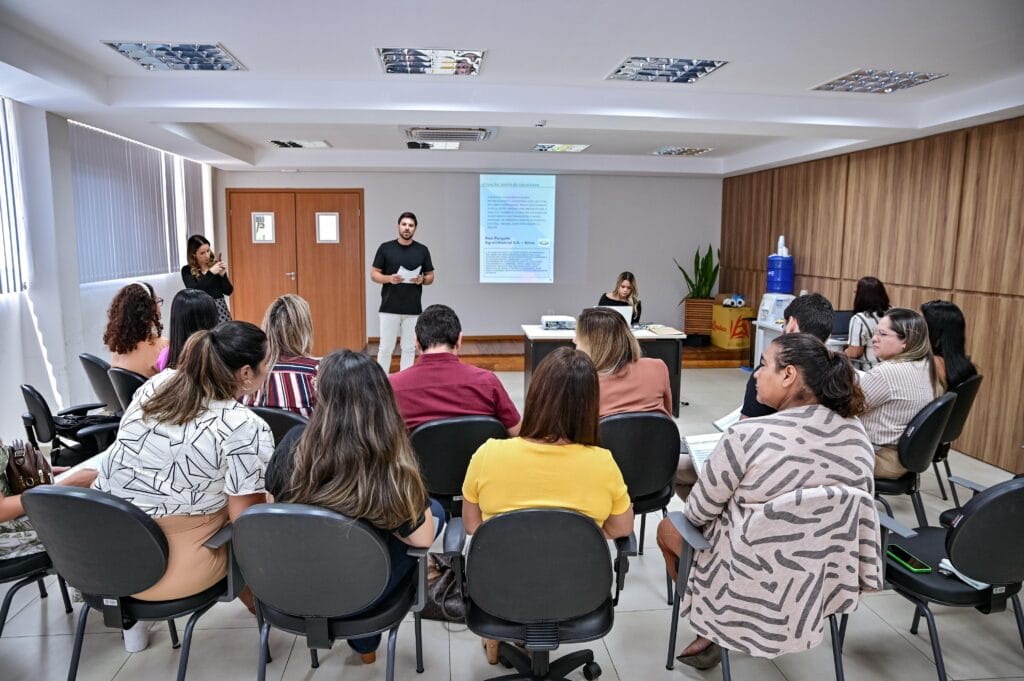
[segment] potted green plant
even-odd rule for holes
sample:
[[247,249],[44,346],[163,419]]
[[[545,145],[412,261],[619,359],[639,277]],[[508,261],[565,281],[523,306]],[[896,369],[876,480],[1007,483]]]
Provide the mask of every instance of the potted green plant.
[[719,272],[719,264],[715,263],[716,257],[710,244],[703,257],[699,247],[694,255],[692,273],[683,268],[677,260],[673,259],[683,278],[688,292],[680,302],[684,307],[684,333],[710,336],[712,324],[712,316],[714,301],[712,294]]

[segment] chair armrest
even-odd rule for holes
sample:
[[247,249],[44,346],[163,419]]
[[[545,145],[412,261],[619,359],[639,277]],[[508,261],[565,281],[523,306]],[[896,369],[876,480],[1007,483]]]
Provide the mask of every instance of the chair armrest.
[[233,525],[228,523],[208,539],[203,546],[207,548],[215,550],[220,548],[231,541],[233,533]]
[[57,412],[58,416],[76,415],[79,416],[84,415],[88,412],[97,409],[105,408],[107,405],[104,403],[85,403],[87,404],[76,405]]
[[417,559],[416,594],[416,600],[411,610],[414,614],[422,611],[426,605],[427,595],[427,572],[429,548],[408,547],[407,551],[407,555]]
[[460,554],[463,552],[466,540],[466,534],[462,517],[453,517],[449,519],[444,531],[442,544],[444,553],[449,554],[455,553]]
[[681,512],[675,511],[668,514],[668,518],[676,530],[683,538],[684,542],[694,550],[702,550],[711,548],[711,544],[707,540],[699,529],[694,526]]
[[616,550],[617,556],[625,556],[632,557],[638,555],[638,541],[635,532],[626,537],[621,537],[613,540]]
[[206,541],[203,546],[212,550],[216,550],[226,546],[227,550],[227,588],[225,594],[217,600],[223,602],[229,602],[235,600],[244,586],[245,582],[233,553],[231,543],[233,531],[232,523],[228,523]]
[[949,476],[949,481],[951,485],[955,484],[971,490],[976,493],[984,491],[987,487],[968,479],[958,476]]
[[76,439],[80,442],[87,442],[91,440],[97,451],[104,450],[115,440],[120,423],[115,421],[93,425],[83,428],[76,433]]
[[917,532],[892,518],[886,514],[878,514],[880,526],[886,531],[892,532],[903,538],[910,538],[916,536]]

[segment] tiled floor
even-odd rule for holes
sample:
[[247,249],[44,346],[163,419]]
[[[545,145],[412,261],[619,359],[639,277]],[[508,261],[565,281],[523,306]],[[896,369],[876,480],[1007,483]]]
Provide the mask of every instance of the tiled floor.
[[[663,563],[651,531],[646,540],[647,553],[633,561],[612,632],[604,639],[590,644],[607,680],[720,679],[720,671],[698,672],[678,664],[672,672],[664,667],[670,611],[665,602]],[[924,625],[919,636],[909,634],[912,607],[892,592],[867,596],[851,619],[844,656],[847,680],[931,681],[937,678]],[[36,588],[24,588],[18,595],[0,644],[0,681],[49,681],[66,677],[76,616],[64,614],[54,580],[50,580],[51,597],[41,602]],[[1024,654],[1010,612],[985,616],[971,610],[935,608],[947,669],[952,679],[1024,679]],[[255,678],[257,637],[254,619],[238,604],[217,605],[199,623],[189,665],[189,680],[227,680]],[[78,679],[85,681],[145,681],[174,678],[179,653],[171,649],[166,626],[157,623],[150,628],[150,647],[141,653],[125,654],[120,636],[104,628],[95,614],[90,621]],[[424,622],[425,674],[415,675],[412,623],[399,631],[396,679],[468,681],[506,673],[503,668],[487,666],[478,639],[462,626]],[[266,677],[272,681],[360,681],[384,678],[383,646],[377,664],[364,667],[343,642],[320,655],[321,667],[312,671],[304,643],[277,631],[271,635],[273,661]],[[747,374],[735,368],[684,371],[682,398],[691,404],[682,408],[679,423],[683,434],[709,432],[711,422],[739,404]],[[806,653],[767,660],[734,655],[734,678],[761,681],[813,681],[833,678],[831,651],[826,638],[824,645]],[[954,452],[952,465],[955,472],[987,485],[1008,478],[1008,474]],[[933,476],[924,476],[924,502],[931,518],[946,507],[939,497]],[[521,374],[499,374],[519,406],[523,401]],[[914,514],[908,499],[895,499],[897,517],[911,525]],[[684,621],[680,627],[680,647],[688,641],[691,633]]]

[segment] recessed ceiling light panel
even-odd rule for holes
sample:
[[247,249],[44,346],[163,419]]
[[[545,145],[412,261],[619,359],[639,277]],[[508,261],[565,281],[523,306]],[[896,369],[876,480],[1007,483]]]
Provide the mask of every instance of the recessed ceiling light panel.
[[104,43],[122,55],[138,64],[147,70],[156,71],[235,71],[246,70],[244,66],[220,44],[184,43],[156,43],[136,41],[104,41]]
[[533,151],[565,153],[578,153],[583,151],[591,145],[579,144],[561,144],[539,143],[534,146]]
[[445,127],[415,127],[405,129],[406,137],[411,140],[430,142],[446,141],[451,142],[480,142],[488,139],[495,134],[496,130],[492,128],[467,128]]
[[485,50],[425,49],[403,48],[378,48],[378,55],[386,74],[444,75],[475,76],[479,74]]
[[293,148],[316,149],[323,149],[330,148],[331,145],[325,140],[270,140],[271,143],[280,148]]
[[656,57],[628,57],[607,79],[655,82],[680,83],[693,83],[728,63],[728,61],[700,59]]
[[698,156],[706,153],[712,150],[711,148],[695,148],[672,146],[663,146],[651,152],[655,155],[672,156]]
[[906,72],[878,69],[861,69],[845,75],[841,77],[813,88],[815,90],[866,93],[888,94],[898,90],[906,89],[944,77],[949,74],[918,72],[911,71]]

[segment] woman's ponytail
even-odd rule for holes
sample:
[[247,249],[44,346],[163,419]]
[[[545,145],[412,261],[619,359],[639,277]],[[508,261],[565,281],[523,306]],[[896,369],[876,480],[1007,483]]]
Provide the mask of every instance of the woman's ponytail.
[[806,387],[813,392],[817,402],[844,417],[856,416],[866,411],[865,399],[850,361],[844,354],[829,351],[820,340],[808,334],[796,333],[781,336],[773,341],[779,348],[776,358],[778,367],[795,366],[800,370]]

